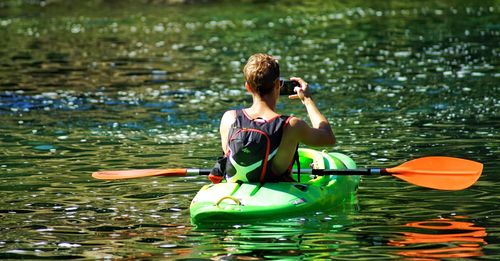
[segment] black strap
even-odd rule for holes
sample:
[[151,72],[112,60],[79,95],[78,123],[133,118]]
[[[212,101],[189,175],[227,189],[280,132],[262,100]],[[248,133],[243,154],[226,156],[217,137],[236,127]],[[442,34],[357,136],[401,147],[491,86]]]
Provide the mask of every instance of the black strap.
[[297,178],[299,184],[300,182],[300,176],[301,178],[300,169],[300,163],[298,149],[299,146],[297,144],[297,149],[296,147],[294,158],[296,162],[297,168]]

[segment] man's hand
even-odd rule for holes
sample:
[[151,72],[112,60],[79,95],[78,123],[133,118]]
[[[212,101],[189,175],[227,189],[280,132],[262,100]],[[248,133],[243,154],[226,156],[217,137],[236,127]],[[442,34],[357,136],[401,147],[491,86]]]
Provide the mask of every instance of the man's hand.
[[288,95],[289,99],[300,99],[303,104],[306,98],[310,98],[311,95],[309,90],[308,83],[303,80],[302,78],[298,77],[291,77],[290,80],[299,82],[300,86],[301,87],[295,87],[294,91],[298,94]]

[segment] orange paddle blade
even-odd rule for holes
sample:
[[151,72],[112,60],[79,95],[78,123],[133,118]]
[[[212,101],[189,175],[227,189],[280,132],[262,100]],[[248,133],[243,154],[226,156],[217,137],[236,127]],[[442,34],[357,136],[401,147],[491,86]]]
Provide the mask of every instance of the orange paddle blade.
[[94,172],[91,176],[97,179],[109,180],[120,179],[125,179],[145,177],[156,176],[187,176],[187,169],[142,169],[140,170],[129,170],[107,171],[102,171]]
[[425,157],[423,158],[415,159],[393,168],[386,169],[387,172],[398,178],[419,186],[443,190],[459,190],[464,189],[474,184],[479,178],[483,169],[483,164],[474,161],[457,158],[447,157]]

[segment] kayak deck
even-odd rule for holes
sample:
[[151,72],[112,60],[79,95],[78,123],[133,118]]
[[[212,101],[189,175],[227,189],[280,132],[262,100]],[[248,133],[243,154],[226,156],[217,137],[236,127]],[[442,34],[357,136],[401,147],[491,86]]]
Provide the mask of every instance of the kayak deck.
[[[191,220],[193,224],[227,222],[235,222],[287,216],[314,210],[327,210],[343,204],[350,203],[354,200],[360,176],[339,176],[331,175],[316,177],[308,175],[301,175],[300,182],[261,183],[226,183],[212,184],[202,187],[192,201],[190,208]],[[299,156],[301,168],[309,168],[312,162],[316,168],[335,169],[356,168],[356,164],[348,157],[339,153],[328,153],[307,149],[299,149]],[[296,173],[294,179],[298,180]]]

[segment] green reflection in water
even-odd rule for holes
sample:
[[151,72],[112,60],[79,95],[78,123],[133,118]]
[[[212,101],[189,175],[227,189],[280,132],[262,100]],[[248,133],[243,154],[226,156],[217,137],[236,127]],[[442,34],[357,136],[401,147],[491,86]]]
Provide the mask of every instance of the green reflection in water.
[[[441,217],[474,223],[488,233],[480,247],[486,258],[498,259],[497,210],[498,187],[494,173],[498,168],[498,75],[499,38],[498,1],[348,1],[278,1],[273,3],[212,1],[189,4],[169,4],[165,1],[80,1],[3,1],[0,10],[0,153],[0,189],[3,200],[0,204],[0,258],[157,258],[204,258],[219,257],[313,259],[323,258],[376,259],[399,258],[413,246],[396,247],[387,243],[401,239],[404,224]],[[301,75],[312,84],[319,107],[332,122],[339,142],[335,149],[348,154],[361,166],[380,167],[393,166],[413,158],[431,155],[444,155],[474,159],[485,163],[485,174],[474,187],[457,193],[425,190],[388,178],[365,178],[359,191],[359,210],[315,214],[291,219],[230,227],[195,230],[189,224],[189,202],[199,188],[209,181],[201,177],[186,179],[157,178],[111,182],[92,180],[88,174],[98,169],[181,167],[210,167],[220,152],[217,129],[220,116],[224,110],[250,104],[250,97],[244,93],[241,69],[247,57],[254,52],[266,52],[279,56],[284,76]],[[283,99],[278,106],[281,112],[306,117],[303,107]],[[439,249],[440,243],[427,243],[418,248]],[[439,230],[430,230],[435,234],[447,234]]]

